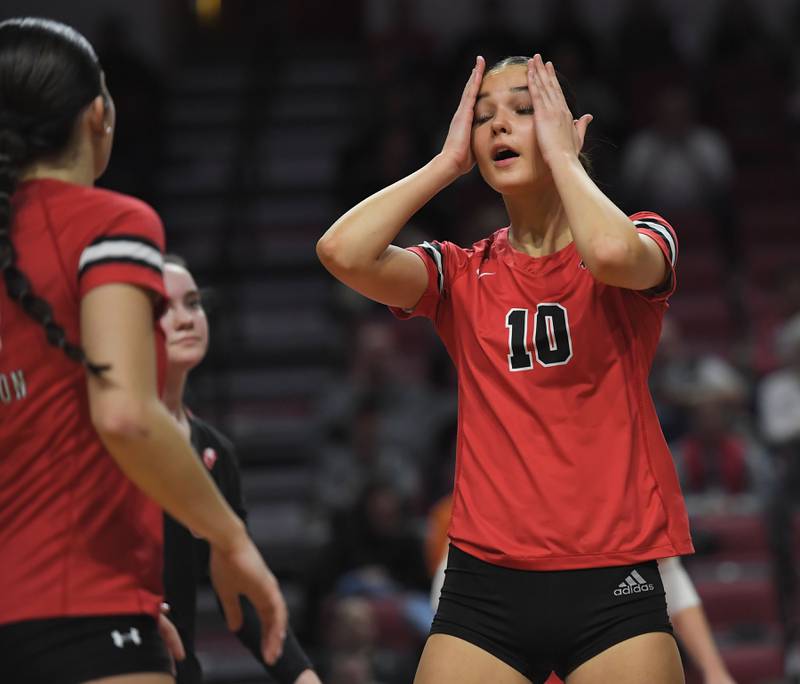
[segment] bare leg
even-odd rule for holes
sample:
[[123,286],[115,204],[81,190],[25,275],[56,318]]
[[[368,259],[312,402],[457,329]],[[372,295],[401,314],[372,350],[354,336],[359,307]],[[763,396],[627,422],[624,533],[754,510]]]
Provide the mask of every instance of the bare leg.
[[566,677],[566,684],[602,684],[610,682],[617,684],[684,684],[683,668],[675,640],[671,635],[661,632],[654,632],[637,636],[614,645],[583,664]]
[[132,674],[122,675],[92,680],[84,683],[87,684],[174,684],[175,680],[172,676],[162,673],[138,673]]
[[428,638],[419,663],[413,684],[485,684],[489,681],[493,684],[531,684],[529,680],[510,666],[484,650],[466,641],[450,635],[434,634]]

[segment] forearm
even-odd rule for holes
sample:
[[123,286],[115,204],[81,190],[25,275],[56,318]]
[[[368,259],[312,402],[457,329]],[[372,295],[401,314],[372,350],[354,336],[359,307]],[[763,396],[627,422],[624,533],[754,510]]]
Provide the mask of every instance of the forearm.
[[706,678],[718,674],[727,673],[727,669],[716,646],[702,607],[698,605],[683,609],[671,617],[676,634],[694,662]]
[[552,175],[564,208],[577,250],[589,270],[601,281],[615,285],[613,271],[632,265],[640,257],[643,247],[634,226],[622,210],[617,207],[598,187],[582,167],[578,158],[570,155],[564,155],[551,164]]
[[346,272],[369,268],[373,263],[381,258],[389,245],[414,214],[439,192],[457,178],[458,172],[442,156],[437,156],[422,168],[367,198],[351,209],[336,221],[320,239],[317,250],[322,262],[337,277]]
[[187,440],[160,401],[153,399],[142,404],[140,413],[130,427],[114,430],[100,431],[100,435],[109,451],[126,476],[176,519],[216,547],[223,550],[238,543],[246,533],[244,526],[222,497]]

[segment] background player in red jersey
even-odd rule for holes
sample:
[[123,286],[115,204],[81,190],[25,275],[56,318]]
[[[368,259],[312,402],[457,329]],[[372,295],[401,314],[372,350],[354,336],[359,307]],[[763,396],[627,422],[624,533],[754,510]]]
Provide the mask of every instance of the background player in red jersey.
[[[233,446],[226,437],[187,409],[184,402],[184,393],[188,375],[204,358],[208,348],[209,334],[208,323],[200,292],[184,261],[177,256],[169,255],[165,258],[164,279],[167,301],[159,322],[166,337],[167,363],[164,401],[185,435],[191,442],[231,507],[242,519],[246,519],[238,464]],[[186,658],[177,664],[177,684],[201,684],[202,672],[195,651],[196,583],[208,575],[208,544],[192,535],[188,529],[166,514],[164,536],[164,579],[166,599],[171,607],[170,616],[178,629],[186,652]],[[243,625],[235,634],[253,654],[279,684],[321,684],[291,629],[288,630],[282,656],[272,665],[265,663],[260,652],[260,629],[256,613],[248,602],[243,602]]]
[[0,23],[0,268],[4,278],[0,291],[0,369],[14,380],[14,397],[0,406],[0,586],[0,671],[5,682],[73,684],[86,681],[154,684],[171,681],[170,664],[155,627],[161,600],[162,514],[156,503],[210,542],[212,575],[231,630],[241,625],[240,593],[252,599],[264,626],[263,653],[273,663],[282,649],[287,610],[275,579],[265,565],[241,521],[227,505],[158,396],[165,351],[155,317],[164,295],[162,273],[163,230],[156,213],[138,200],[92,187],[109,162],[115,119],[114,107],[93,49],[82,36],[63,24],[37,19],[15,19]]
[[[602,682],[664,684],[684,681],[679,656],[671,631],[656,559],[693,552],[677,477],[646,384],[668,297],[674,289],[678,239],[670,225],[656,214],[642,213],[629,218],[600,191],[581,164],[580,153],[591,115],[574,120],[552,65],[535,58],[508,58],[488,71],[478,57],[440,154],[420,170],[370,197],[342,216],[319,241],[317,251],[324,265],[341,281],[372,299],[389,305],[398,316],[423,315],[432,320],[457,368],[459,384],[458,448],[448,569],[437,614],[417,671],[416,684],[544,682],[553,670],[571,684]],[[406,251],[389,244],[418,209],[477,163],[484,180],[503,196],[511,224],[467,249],[434,241]]]

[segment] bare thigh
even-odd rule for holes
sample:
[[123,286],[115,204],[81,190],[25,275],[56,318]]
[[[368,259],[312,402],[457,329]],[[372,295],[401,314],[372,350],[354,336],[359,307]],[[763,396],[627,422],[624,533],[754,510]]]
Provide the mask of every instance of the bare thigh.
[[636,636],[614,645],[581,665],[566,678],[566,684],[599,684],[609,682],[616,684],[684,684],[683,668],[675,639],[665,632],[654,632]]
[[531,684],[530,680],[502,661],[477,646],[454,636],[442,634],[434,634],[428,638],[417,669],[414,684],[484,684],[488,682],[495,684]]
[[138,673],[136,674],[129,674],[90,680],[83,684],[174,684],[175,680],[172,676],[162,673]]

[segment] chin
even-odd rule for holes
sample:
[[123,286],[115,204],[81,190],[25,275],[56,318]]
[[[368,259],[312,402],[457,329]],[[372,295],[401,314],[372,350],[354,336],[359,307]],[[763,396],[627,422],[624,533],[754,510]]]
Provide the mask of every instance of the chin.
[[177,368],[186,371],[190,371],[202,361],[205,355],[204,353],[184,353],[186,354],[170,355],[168,362],[171,367]]

